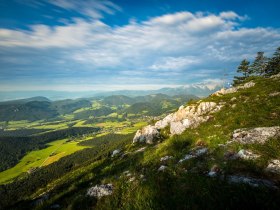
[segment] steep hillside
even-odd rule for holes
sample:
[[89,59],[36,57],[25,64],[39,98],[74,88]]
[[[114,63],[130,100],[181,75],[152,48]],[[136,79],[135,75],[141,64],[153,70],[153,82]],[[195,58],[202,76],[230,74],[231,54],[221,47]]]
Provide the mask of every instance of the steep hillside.
[[280,98],[280,74],[269,78],[257,77],[250,77],[240,86],[220,91],[200,101],[192,101],[160,120],[138,131],[134,137],[130,135],[118,136],[111,135],[94,138],[86,144],[93,147],[61,159],[54,164],[43,168],[12,183],[0,187],[1,200],[0,204],[3,208],[26,209],[34,208],[41,209],[57,208],[66,209],[210,209],[278,209],[280,204]]

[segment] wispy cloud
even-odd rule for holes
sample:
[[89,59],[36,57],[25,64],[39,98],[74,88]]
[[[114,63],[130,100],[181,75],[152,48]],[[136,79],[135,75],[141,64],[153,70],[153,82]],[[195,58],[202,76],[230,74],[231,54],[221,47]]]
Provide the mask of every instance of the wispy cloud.
[[[137,84],[164,84],[169,85],[190,83],[210,79],[214,80],[220,77],[220,73],[213,73],[213,71],[221,71],[225,68],[233,72],[239,61],[243,58],[253,58],[256,52],[261,50],[270,53],[280,44],[280,29],[266,28],[250,28],[242,27],[243,21],[247,20],[248,16],[241,16],[232,11],[226,11],[218,14],[182,12],[155,17],[141,22],[135,20],[124,26],[115,27],[105,24],[102,20],[90,19],[76,19],[71,23],[61,26],[33,25],[28,30],[0,29],[0,55],[5,55],[0,61],[8,69],[21,68],[25,73],[32,72],[39,77],[41,71],[48,69],[49,73],[45,76],[58,78],[66,72],[80,79],[86,78],[87,85],[100,82],[106,84],[124,84],[129,82]],[[70,1],[59,0],[50,2],[64,9],[71,10],[78,6],[78,1]],[[33,64],[15,63],[15,58],[29,58],[35,51],[40,57],[33,56]],[[108,2],[101,6],[94,6],[93,8],[103,12],[110,13],[112,8],[118,10]],[[82,5],[80,9],[81,13],[87,7]],[[102,2],[100,1],[84,1],[85,5],[90,2]]]

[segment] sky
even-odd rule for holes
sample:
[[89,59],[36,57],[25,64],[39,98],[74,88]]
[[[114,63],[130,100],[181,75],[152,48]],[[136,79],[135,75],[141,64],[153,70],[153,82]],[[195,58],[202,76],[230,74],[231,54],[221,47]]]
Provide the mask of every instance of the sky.
[[230,81],[235,74],[237,67],[242,59],[253,60],[258,51],[264,51],[266,56],[271,56],[276,48],[280,46],[280,0],[127,0],[20,0],[0,0],[0,91],[47,90],[74,91],[136,89],[156,89],[164,87],[175,87],[183,85],[198,84],[212,85],[219,84],[225,80]]

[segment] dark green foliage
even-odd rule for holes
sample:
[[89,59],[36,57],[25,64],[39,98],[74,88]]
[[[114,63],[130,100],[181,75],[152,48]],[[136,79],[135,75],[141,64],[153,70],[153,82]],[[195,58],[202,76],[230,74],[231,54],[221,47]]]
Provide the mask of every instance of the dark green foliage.
[[272,57],[272,58],[269,59],[268,64],[266,68],[266,70],[265,70],[267,75],[272,75],[280,73],[280,47],[278,47]]
[[114,96],[109,96],[104,98],[102,102],[107,105],[114,106],[118,106],[126,104],[132,104],[134,101],[134,99],[127,96],[121,95],[112,95]]
[[100,128],[78,127],[71,128],[60,130],[50,132],[34,136],[11,136],[3,137],[5,136],[0,137],[0,171],[5,170],[13,166],[28,152],[37,149],[41,149],[46,147],[46,144],[52,141],[72,136],[76,136],[91,133],[97,132]]
[[264,56],[264,52],[257,52],[257,53],[256,57],[254,61],[250,67],[250,73],[252,74],[259,75],[263,75],[265,72],[267,65],[267,61],[268,61],[267,57]]
[[86,119],[90,117],[97,117],[106,116],[114,112],[115,111],[110,108],[105,106],[102,107],[98,109],[92,110],[87,110],[76,113],[74,115],[76,119]]
[[0,130],[0,136],[3,137],[12,136],[10,137],[15,137],[19,136],[17,137],[28,136],[38,134],[44,132],[49,131],[49,129],[19,129],[15,130]]
[[74,100],[69,99],[65,100],[57,101],[53,102],[52,106],[61,114],[66,114],[71,113],[76,110],[78,109],[87,107],[91,107],[91,102],[89,100],[83,99],[78,99]]
[[59,115],[57,111],[53,108],[51,102],[45,101],[29,101],[26,103],[21,103],[23,102],[17,103],[12,103],[8,104],[5,102],[4,104],[0,103],[0,121],[7,121],[26,120],[33,121],[43,119],[51,118],[55,117]]
[[237,85],[241,83],[248,77],[250,72],[249,71],[249,66],[250,62],[245,59],[244,60],[243,59],[238,67],[237,72],[242,74],[242,76],[235,76],[234,79],[234,85]]

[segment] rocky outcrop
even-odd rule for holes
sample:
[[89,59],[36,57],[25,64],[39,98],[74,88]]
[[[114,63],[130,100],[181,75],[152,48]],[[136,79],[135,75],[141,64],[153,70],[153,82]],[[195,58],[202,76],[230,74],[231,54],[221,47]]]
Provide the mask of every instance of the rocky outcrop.
[[170,131],[171,135],[177,134],[181,134],[183,132],[188,128],[194,128],[198,126],[203,122],[207,121],[211,118],[210,114],[219,111],[223,106],[222,104],[218,104],[214,102],[201,102],[197,105],[191,105],[186,107],[182,106],[179,108],[177,112],[168,115],[163,119],[156,122],[154,126],[149,125],[145,127],[141,130],[138,130],[133,140],[133,143],[139,142],[143,142],[151,144],[155,138],[159,137],[159,130],[170,126]]
[[113,192],[113,185],[111,184],[105,184],[103,185],[97,185],[88,189],[87,194],[88,196],[92,196],[98,198],[102,198],[100,197],[111,195]]
[[245,85],[240,85],[236,87],[228,88],[229,89],[222,88],[221,90],[217,91],[211,95],[219,96],[228,94],[237,92],[238,90],[242,89],[246,89],[254,86],[256,84],[252,81],[249,82],[244,84]]
[[232,137],[232,141],[234,142],[238,142],[242,144],[249,144],[258,143],[262,144],[266,142],[267,140],[271,138],[275,138],[280,136],[280,128],[279,126],[276,126],[272,127],[262,127],[250,129],[239,129],[235,130]]
[[247,150],[243,149],[239,151],[235,156],[237,158],[243,159],[246,160],[252,160],[256,159],[260,157],[260,155],[256,154],[249,150]]
[[266,171],[273,173],[280,174],[280,160],[276,159],[270,161],[268,167],[267,165]]
[[232,175],[227,177],[228,182],[232,183],[236,183],[238,184],[240,183],[247,184],[254,187],[259,187],[259,186],[271,188],[277,189],[276,185],[271,181],[270,180],[262,179],[258,179],[250,177],[248,177],[240,175]]
[[133,143],[138,143],[136,142],[152,144],[155,138],[159,137],[159,133],[158,129],[154,126],[149,125],[137,131],[133,139]]
[[115,157],[116,156],[121,152],[119,151],[121,150],[117,149],[113,151],[111,157]]
[[190,159],[199,157],[203,155],[207,154],[208,150],[208,148],[204,147],[200,147],[196,148],[191,151],[190,152],[189,154],[185,155],[185,157],[183,159],[179,160],[179,163],[183,162]]

